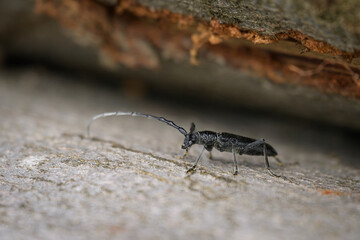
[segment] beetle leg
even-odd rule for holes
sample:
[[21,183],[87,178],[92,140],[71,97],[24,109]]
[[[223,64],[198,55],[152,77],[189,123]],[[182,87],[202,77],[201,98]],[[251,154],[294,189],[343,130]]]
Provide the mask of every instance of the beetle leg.
[[237,175],[238,173],[238,164],[236,158],[236,151],[234,147],[232,147],[233,158],[234,164],[234,173],[232,174]]
[[187,170],[187,174],[188,173],[195,170],[196,167],[201,157],[201,156],[203,153],[205,149],[205,147],[203,147],[200,154],[199,155],[196,160],[194,164],[191,168]]
[[177,157],[179,159],[183,159],[188,155],[189,151],[190,148],[186,148],[186,151],[183,156]]
[[274,177],[280,177],[280,176],[275,174],[270,168],[270,166],[268,160],[266,146],[264,141],[263,148],[264,146],[265,165],[269,174]]
[[284,165],[282,161],[277,157],[279,156],[274,156],[274,158],[277,162],[279,166],[283,166]]
[[264,155],[265,166],[267,170],[270,175],[276,177],[280,177],[280,176],[275,174],[270,168],[269,161],[268,162],[267,151],[265,141],[264,139],[259,139],[245,146],[245,148],[238,154],[244,154],[250,150],[260,145],[263,145],[263,149]]
[[211,152],[213,148],[213,146],[204,146],[205,148],[209,153],[209,154],[208,158],[211,159],[212,159],[212,153]]

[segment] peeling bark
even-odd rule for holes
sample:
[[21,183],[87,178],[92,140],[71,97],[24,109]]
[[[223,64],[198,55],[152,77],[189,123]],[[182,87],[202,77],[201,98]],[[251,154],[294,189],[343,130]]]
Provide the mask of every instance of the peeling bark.
[[[277,83],[287,83],[315,87],[325,92],[339,94],[344,96],[360,98],[359,68],[351,67],[347,61],[359,55],[359,51],[349,52],[343,51],[326,42],[314,39],[296,30],[291,30],[270,35],[265,35],[254,30],[242,28],[235,24],[229,24],[221,23],[216,19],[206,22],[194,17],[171,12],[165,9],[151,9],[131,0],[121,1],[109,11],[106,7],[91,0],[64,0],[60,1],[44,0],[37,0],[36,11],[40,13],[45,13],[59,20],[65,27],[73,29],[78,37],[83,38],[88,35],[97,42],[99,49],[114,61],[130,67],[143,67],[151,69],[160,69],[160,55],[166,46],[173,51],[169,58],[181,56],[182,60],[186,60],[188,52],[190,61],[195,65],[199,64],[197,57],[198,53],[202,48],[207,55],[213,53],[223,59],[229,64],[237,69],[253,71]],[[244,39],[256,44],[274,44],[280,41],[296,41],[309,51],[342,57],[335,61],[324,55],[320,57],[309,57],[280,53],[269,46],[268,50],[259,49],[254,45],[245,47],[238,43],[230,42],[238,39]],[[191,48],[185,44],[190,38],[192,42]],[[314,74],[302,74],[307,71],[315,71]],[[315,70],[324,63],[326,63],[319,71]]]

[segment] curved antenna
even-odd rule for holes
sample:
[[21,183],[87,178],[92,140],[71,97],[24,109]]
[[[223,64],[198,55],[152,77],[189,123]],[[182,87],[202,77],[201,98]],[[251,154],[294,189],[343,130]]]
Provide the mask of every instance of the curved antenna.
[[189,134],[192,134],[195,130],[195,125],[192,121]]
[[97,119],[106,117],[115,116],[132,116],[143,117],[157,120],[165,123],[171,126],[172,127],[176,128],[179,132],[185,136],[187,135],[187,131],[183,128],[177,125],[173,122],[162,117],[153,116],[153,115],[146,114],[135,112],[106,112],[108,113],[103,113],[95,116],[92,118],[87,126],[87,136],[90,136],[90,128],[93,121]]

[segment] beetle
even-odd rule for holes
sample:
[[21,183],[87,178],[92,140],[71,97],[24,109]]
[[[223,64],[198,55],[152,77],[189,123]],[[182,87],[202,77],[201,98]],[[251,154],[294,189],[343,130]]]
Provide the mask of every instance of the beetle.
[[100,118],[115,116],[126,116],[141,117],[158,120],[159,121],[167,124],[176,129],[185,136],[183,143],[181,148],[186,150],[185,154],[181,158],[186,157],[191,147],[195,144],[202,145],[203,147],[194,164],[191,168],[187,170],[187,173],[194,171],[202,155],[205,150],[209,151],[211,157],[211,152],[214,148],[221,152],[231,152],[233,155],[234,170],[233,174],[238,175],[238,164],[236,158],[236,154],[243,155],[260,156],[264,156],[265,167],[270,175],[274,177],[280,177],[271,170],[267,156],[274,157],[279,164],[283,164],[277,156],[278,155],[276,150],[262,138],[258,140],[230,133],[222,132],[218,133],[213,131],[195,131],[195,124],[191,123],[190,131],[188,132],[183,128],[177,125],[172,121],[168,120],[163,117],[158,117],[153,115],[136,112],[124,112],[118,111],[116,112],[109,112],[96,115],[91,119],[87,126],[87,135],[90,136],[90,129],[92,122]]

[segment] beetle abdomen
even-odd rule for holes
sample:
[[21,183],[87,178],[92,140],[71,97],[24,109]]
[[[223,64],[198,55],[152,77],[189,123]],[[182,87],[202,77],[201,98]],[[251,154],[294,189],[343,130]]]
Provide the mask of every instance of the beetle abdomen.
[[[217,136],[216,142],[214,146],[216,149],[222,152],[232,152],[233,147],[237,148],[236,149],[236,152],[240,154],[243,149],[249,144],[256,141],[256,139],[241,136],[229,133],[218,133]],[[260,156],[264,155],[263,145],[259,145],[249,150],[245,153],[243,154],[249,155]],[[276,150],[269,144],[265,143],[266,145],[267,151],[267,155],[270,156],[276,156],[277,154]]]

